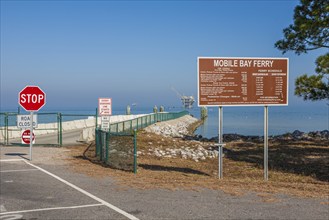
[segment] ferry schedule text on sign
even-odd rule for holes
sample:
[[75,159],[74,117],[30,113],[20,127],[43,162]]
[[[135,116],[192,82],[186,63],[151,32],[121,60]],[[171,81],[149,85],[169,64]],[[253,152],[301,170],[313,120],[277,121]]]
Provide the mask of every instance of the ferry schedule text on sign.
[[273,105],[288,105],[288,85],[289,73],[288,58],[236,58],[232,57],[228,58],[218,57],[198,57],[198,106],[241,106],[252,105],[256,106]]

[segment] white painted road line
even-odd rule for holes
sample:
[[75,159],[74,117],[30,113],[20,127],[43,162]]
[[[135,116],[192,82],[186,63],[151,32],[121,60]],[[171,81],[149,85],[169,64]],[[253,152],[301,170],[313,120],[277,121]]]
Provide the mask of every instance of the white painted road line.
[[15,211],[5,212],[1,212],[0,215],[15,214],[21,213],[34,212],[45,211],[56,210],[71,209],[84,208],[88,207],[105,206],[102,204],[91,204],[89,205],[72,206],[68,207],[57,207],[49,208],[37,209],[27,210]]
[[0,173],[15,172],[19,172],[34,171],[38,171],[38,169],[23,169],[19,170],[1,170]]
[[5,205],[0,205],[0,213],[5,212],[7,211],[5,207],[3,206]]
[[21,161],[25,161],[25,159],[0,159],[0,162],[10,162]]
[[138,218],[128,213],[113,205],[99,198],[71,183],[43,169],[25,160],[24,161],[24,162],[36,168],[53,177],[69,186],[70,186],[78,191],[95,200],[117,212],[132,220],[138,220]]

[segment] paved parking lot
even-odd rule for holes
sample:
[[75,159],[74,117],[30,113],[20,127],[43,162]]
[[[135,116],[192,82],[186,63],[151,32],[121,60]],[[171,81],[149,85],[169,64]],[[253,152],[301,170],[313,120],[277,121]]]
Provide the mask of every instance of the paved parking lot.
[[0,219],[64,219],[137,219],[136,217],[122,210],[78,187],[55,175],[23,159],[0,159],[1,170],[0,205],[1,208]]

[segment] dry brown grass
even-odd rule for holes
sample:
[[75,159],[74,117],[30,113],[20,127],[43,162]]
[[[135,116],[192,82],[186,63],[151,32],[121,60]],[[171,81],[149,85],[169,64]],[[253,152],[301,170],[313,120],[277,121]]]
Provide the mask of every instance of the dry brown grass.
[[[138,161],[138,174],[136,175],[130,172],[115,170],[98,163],[94,155],[93,149],[89,150],[88,159],[83,159],[82,154],[85,147],[77,147],[72,150],[72,158],[70,161],[76,171],[98,178],[109,176],[115,178],[121,189],[127,189],[131,187],[142,189],[152,189],[157,188],[173,190],[181,189],[190,190],[201,190],[207,188],[209,189],[220,190],[233,195],[242,195],[249,192],[257,192],[264,202],[278,202],[278,200],[270,194],[277,193],[288,194],[297,196],[306,197],[328,198],[329,194],[328,164],[329,148],[328,146],[315,145],[309,142],[271,143],[269,153],[269,181],[263,181],[263,145],[259,143],[230,142],[227,146],[227,151],[224,160],[224,178],[220,180],[217,178],[218,172],[218,159],[209,159],[199,162],[187,159],[175,158],[158,158],[154,156],[147,155],[139,156]],[[138,136],[138,148],[146,150],[151,146],[155,145],[159,148],[173,148],[181,146],[195,147],[200,144],[199,142],[168,138],[144,132],[140,132]]]

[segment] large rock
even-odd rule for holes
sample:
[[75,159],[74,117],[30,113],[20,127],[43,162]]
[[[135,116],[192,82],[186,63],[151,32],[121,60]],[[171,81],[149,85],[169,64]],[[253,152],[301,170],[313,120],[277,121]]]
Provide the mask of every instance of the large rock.
[[181,138],[188,134],[188,129],[189,125],[199,120],[189,115],[187,115],[177,119],[168,121],[161,122],[151,125],[144,129],[147,130],[145,131],[168,137],[170,137]]

